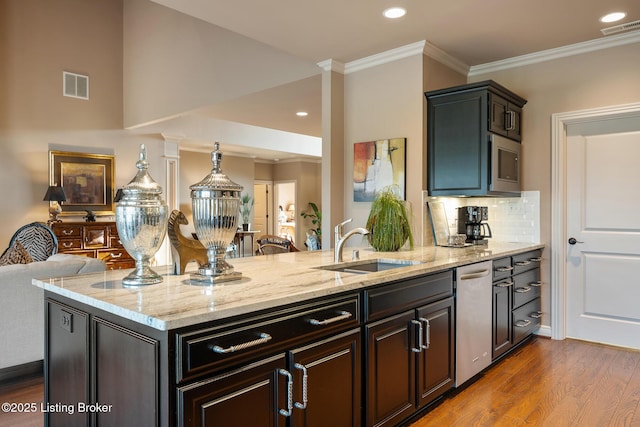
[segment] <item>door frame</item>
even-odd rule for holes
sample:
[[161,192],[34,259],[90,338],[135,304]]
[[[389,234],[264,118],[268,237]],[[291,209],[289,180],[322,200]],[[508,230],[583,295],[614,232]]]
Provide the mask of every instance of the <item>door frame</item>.
[[552,114],[551,123],[552,144],[551,151],[552,162],[551,177],[551,300],[551,339],[562,340],[566,338],[567,309],[566,256],[566,243],[567,239],[566,226],[567,197],[566,186],[566,171],[567,157],[566,152],[567,129],[568,125],[629,117],[640,117],[640,103],[618,105]]

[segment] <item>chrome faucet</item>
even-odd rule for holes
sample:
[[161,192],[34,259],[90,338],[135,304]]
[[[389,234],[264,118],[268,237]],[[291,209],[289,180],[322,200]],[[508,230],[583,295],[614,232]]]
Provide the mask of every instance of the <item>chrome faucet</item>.
[[344,245],[347,240],[352,236],[356,234],[366,235],[370,232],[366,229],[361,227],[353,229],[348,232],[343,236],[343,226],[348,223],[352,221],[352,217],[335,226],[334,233],[335,238],[334,257],[334,262],[342,262],[343,260],[342,254]]

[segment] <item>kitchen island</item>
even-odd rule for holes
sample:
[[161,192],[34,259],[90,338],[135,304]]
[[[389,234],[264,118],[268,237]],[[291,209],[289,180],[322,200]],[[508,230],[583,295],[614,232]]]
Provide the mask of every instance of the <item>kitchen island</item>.
[[[132,288],[121,286],[127,270],[71,277],[34,280],[34,284],[46,290],[45,398],[48,404],[66,408],[97,407],[110,409],[90,412],[64,411],[47,413],[48,425],[200,425],[213,418],[221,425],[241,425],[246,422],[264,425],[319,425],[318,416],[325,425],[373,425],[379,413],[394,413],[390,420],[403,419],[402,411],[380,407],[372,412],[367,407],[368,376],[385,374],[367,369],[367,353],[384,358],[387,353],[376,353],[377,331],[384,331],[382,322],[428,306],[448,319],[442,331],[425,322],[425,332],[430,326],[443,341],[442,347],[436,341],[431,349],[445,352],[451,362],[441,368],[451,377],[453,318],[453,268],[473,263],[507,257],[541,249],[543,245],[492,242],[488,245],[462,248],[419,247],[411,251],[382,253],[360,248],[361,261],[341,263],[348,266],[380,258],[388,264],[399,263],[399,268],[361,274],[353,270],[339,271],[322,268],[334,265],[331,251],[300,252],[232,260],[235,270],[243,273],[243,279],[207,286],[190,280],[190,275],[172,276],[168,267],[155,269],[165,278],[161,284]],[[416,354],[428,354],[428,345],[423,342],[422,316],[402,337]],[[311,404],[311,398],[320,394],[312,389],[324,381],[334,391]],[[451,378],[441,381],[440,394],[451,386]],[[340,404],[348,406],[334,408],[334,419],[323,408]],[[315,378],[310,374],[313,366],[326,366],[327,372],[318,368]],[[230,418],[222,422],[220,414],[227,414]]]

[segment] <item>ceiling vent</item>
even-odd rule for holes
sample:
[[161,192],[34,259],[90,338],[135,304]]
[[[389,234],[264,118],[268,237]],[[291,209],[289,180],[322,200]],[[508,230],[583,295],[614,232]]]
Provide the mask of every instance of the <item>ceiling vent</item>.
[[89,77],[84,75],[77,74],[68,72],[63,72],[63,96],[89,100]]
[[609,35],[621,32],[635,30],[640,28],[640,20],[635,21],[614,26],[606,28],[601,29],[602,35]]

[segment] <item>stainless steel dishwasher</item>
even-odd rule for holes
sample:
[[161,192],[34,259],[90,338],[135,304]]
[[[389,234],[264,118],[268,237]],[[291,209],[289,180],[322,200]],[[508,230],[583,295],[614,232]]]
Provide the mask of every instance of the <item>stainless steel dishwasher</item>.
[[492,350],[492,260],[460,267],[456,269],[456,377],[455,386],[458,387],[491,364]]

